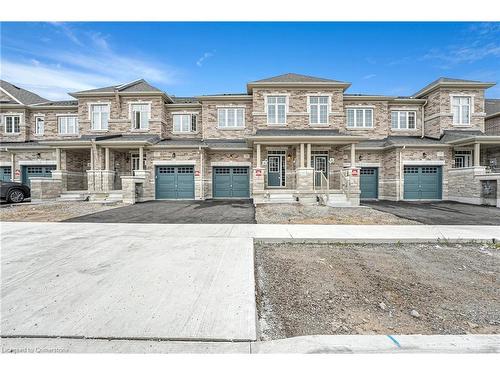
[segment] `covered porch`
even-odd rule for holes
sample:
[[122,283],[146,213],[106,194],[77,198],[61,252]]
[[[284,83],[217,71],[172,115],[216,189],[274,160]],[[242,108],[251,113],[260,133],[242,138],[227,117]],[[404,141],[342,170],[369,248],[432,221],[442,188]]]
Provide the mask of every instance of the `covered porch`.
[[336,131],[327,130],[327,132],[318,130],[308,131],[281,130],[269,135],[258,131],[256,135],[250,138],[254,151],[254,172],[253,195],[255,203],[274,202],[290,203],[294,202],[314,204],[315,203],[347,205],[359,206],[359,170],[356,166],[356,144],[363,138],[359,137],[339,135]]

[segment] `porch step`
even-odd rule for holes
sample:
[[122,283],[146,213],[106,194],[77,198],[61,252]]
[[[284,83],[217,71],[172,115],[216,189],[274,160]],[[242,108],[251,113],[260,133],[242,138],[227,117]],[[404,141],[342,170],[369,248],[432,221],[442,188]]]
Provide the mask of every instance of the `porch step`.
[[349,200],[348,200],[344,194],[330,194],[329,199],[326,203],[327,206],[332,207],[353,207],[353,206]]
[[294,203],[298,203],[293,195],[294,194],[284,193],[272,193],[270,194],[269,195],[268,202],[271,203],[289,203],[287,204]]
[[106,199],[106,201],[108,201],[121,202],[123,199],[123,193],[120,191],[111,191]]
[[83,201],[88,199],[89,195],[87,192],[72,191],[68,191],[66,192],[62,192],[58,200],[63,201]]

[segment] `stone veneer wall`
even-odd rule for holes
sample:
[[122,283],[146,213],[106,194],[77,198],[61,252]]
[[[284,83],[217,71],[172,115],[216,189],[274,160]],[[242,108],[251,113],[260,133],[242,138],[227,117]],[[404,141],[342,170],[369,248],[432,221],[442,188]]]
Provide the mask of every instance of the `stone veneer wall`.
[[485,131],[486,135],[491,135],[500,136],[500,115],[498,115],[498,116],[490,118],[485,121]]

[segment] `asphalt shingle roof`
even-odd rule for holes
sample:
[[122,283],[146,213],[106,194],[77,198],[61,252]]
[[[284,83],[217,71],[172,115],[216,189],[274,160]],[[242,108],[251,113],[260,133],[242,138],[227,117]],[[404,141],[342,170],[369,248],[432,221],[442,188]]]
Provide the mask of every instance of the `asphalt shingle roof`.
[[49,100],[42,97],[32,92],[14,85],[4,80],[0,80],[0,87],[14,97],[20,102],[25,105],[30,105],[43,102],[48,102]]
[[425,91],[431,87],[437,84],[442,83],[446,83],[457,82],[474,84],[483,83],[482,81],[469,80],[453,78],[445,77],[441,77],[436,80],[430,83],[423,88],[421,89],[413,95],[411,96],[416,96],[420,93]]
[[340,135],[338,129],[258,129],[255,134],[255,136],[336,136]]
[[490,116],[494,114],[500,113],[500,99],[485,99],[485,108],[486,116]]
[[280,75],[259,80],[252,82],[255,83],[268,83],[266,82],[273,83],[273,82],[280,83],[307,83],[322,82],[341,83],[345,83],[341,81],[304,75],[293,73],[285,73],[287,74]]
[[154,92],[163,93],[163,91],[151,85],[143,79],[138,80],[130,83],[111,86],[87,90],[80,91],[73,94],[103,93],[113,92],[116,90],[119,92]]

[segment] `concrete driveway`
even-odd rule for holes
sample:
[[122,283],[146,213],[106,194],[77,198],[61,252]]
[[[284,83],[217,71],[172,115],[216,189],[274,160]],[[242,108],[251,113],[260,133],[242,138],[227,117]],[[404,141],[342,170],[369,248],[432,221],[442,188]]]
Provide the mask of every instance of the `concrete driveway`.
[[192,236],[173,231],[166,235],[161,225],[60,223],[2,223],[1,324],[3,337],[58,337],[115,338],[191,340],[256,340],[254,285],[253,242],[251,238],[206,237]]
[[500,225],[500,209],[495,207],[471,205],[448,201],[434,202],[411,202],[375,201],[373,202],[363,202],[362,204],[378,210],[390,213],[403,218],[415,220],[428,225]]
[[251,224],[255,223],[255,210],[251,200],[217,200],[195,201],[150,201],[128,206],[69,219],[65,221],[74,222],[124,223],[165,223],[169,224],[173,223],[184,224]]

